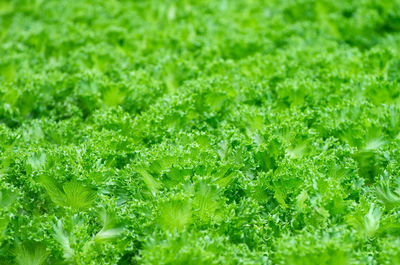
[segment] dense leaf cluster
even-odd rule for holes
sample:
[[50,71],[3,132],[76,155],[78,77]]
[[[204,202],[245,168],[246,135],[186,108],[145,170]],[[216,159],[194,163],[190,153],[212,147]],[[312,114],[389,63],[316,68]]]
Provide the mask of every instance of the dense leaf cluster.
[[400,264],[400,20],[400,0],[239,0],[232,1],[190,0],[177,1],[141,0],[81,0],[0,0],[0,264],[38,265],[43,264],[300,264]]

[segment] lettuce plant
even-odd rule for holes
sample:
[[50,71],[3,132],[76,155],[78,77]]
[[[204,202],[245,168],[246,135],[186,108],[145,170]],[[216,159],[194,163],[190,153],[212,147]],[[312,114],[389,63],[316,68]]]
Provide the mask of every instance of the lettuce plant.
[[57,0],[0,0],[0,265],[89,264],[267,264],[399,264],[400,202],[400,0],[395,0],[181,0],[115,0],[111,1],[89,0],[77,1]]

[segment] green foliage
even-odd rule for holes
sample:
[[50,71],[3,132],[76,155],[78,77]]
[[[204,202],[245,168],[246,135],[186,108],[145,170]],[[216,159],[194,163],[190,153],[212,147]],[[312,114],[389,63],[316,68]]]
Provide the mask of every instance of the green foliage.
[[160,218],[160,224],[167,230],[181,230],[185,228],[185,226],[189,224],[191,220],[191,209],[189,204],[187,201],[179,199],[173,199],[165,202],[161,204],[160,215],[159,220]]
[[24,243],[26,244],[17,246],[15,253],[15,260],[16,264],[21,265],[40,265],[44,263],[48,255],[48,254],[44,246],[38,244],[32,243]]
[[288,264],[292,265],[299,264],[339,264],[341,265],[352,264],[351,254],[349,250],[352,246],[348,239],[342,237],[342,233],[336,234],[340,231],[333,231],[328,230],[321,233],[323,234],[305,232],[293,237],[285,236],[278,240],[276,245],[277,249],[275,255],[276,264]]
[[71,1],[63,0],[0,0],[0,264],[118,264],[400,264],[399,236],[400,176],[400,0],[395,0],[181,0],[102,1],[96,0]]
[[400,205],[400,189],[399,191],[400,186],[398,184],[396,188],[396,189],[392,191],[390,187],[389,180],[387,175],[383,178],[382,178],[376,189],[376,195],[379,201],[383,203],[388,209],[394,208]]
[[60,187],[54,181],[47,177],[42,176],[40,181],[45,188],[53,202],[59,205],[73,208],[77,210],[84,210],[90,208],[94,202],[96,198],[96,193],[88,188],[84,187],[79,182],[73,181],[65,183]]

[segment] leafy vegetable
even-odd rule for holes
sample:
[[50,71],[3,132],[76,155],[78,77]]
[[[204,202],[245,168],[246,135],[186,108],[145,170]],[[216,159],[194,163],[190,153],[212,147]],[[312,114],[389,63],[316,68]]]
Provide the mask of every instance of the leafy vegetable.
[[400,178],[400,0],[234,0],[171,0],[111,1],[89,0],[78,1],[56,0],[0,0],[0,265],[25,264],[174,264],[400,264],[399,236]]

